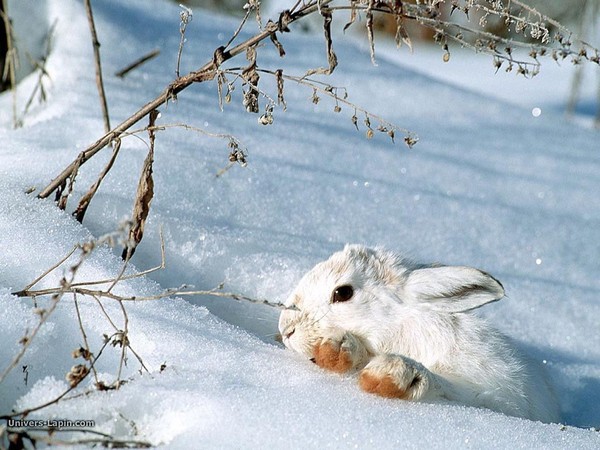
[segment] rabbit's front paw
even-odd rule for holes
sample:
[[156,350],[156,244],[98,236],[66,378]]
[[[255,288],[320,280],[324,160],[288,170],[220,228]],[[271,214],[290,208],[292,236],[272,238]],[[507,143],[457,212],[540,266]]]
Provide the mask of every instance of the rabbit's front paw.
[[378,355],[371,360],[361,372],[359,378],[360,387],[367,392],[390,398],[397,398],[414,401],[420,400],[429,390],[431,382],[431,375],[429,371],[419,363],[403,356],[395,355]]
[[344,332],[336,332],[320,340],[313,348],[313,361],[322,368],[339,373],[344,373],[356,368],[361,367],[367,361],[368,353],[364,346],[358,338],[350,333]]

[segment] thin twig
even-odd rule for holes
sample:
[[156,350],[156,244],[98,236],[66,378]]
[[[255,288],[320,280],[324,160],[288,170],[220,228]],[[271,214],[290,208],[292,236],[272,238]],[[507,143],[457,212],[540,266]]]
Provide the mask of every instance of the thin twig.
[[160,293],[146,296],[126,295],[121,295],[101,289],[93,289],[71,286],[65,289],[60,287],[16,292],[12,294],[21,297],[35,297],[46,296],[61,293],[75,293],[81,295],[90,296],[96,298],[106,298],[118,301],[152,301],[166,298],[174,296],[211,296],[224,298],[228,298],[240,301],[245,301],[257,304],[261,304],[280,309],[288,309],[284,305],[264,299],[257,299],[240,294],[216,290],[186,290],[182,288],[176,288],[168,289]]
[[124,275],[129,263],[130,257],[127,257],[124,261],[121,269],[118,275],[114,279],[97,282],[84,282],[77,284],[82,286],[85,285],[111,283],[107,290],[109,292],[121,281],[129,279],[139,278],[146,275],[165,268],[166,264],[165,253],[165,248],[162,227],[160,227],[159,232],[160,241],[161,259],[161,264],[150,269],[127,276]]
[[39,276],[36,278],[28,285],[22,290],[26,291],[30,289],[49,274],[61,265],[79,248],[81,248],[79,244],[77,244],[61,259],[55,264],[46,270]]
[[33,60],[28,53],[27,55],[33,68],[34,66],[39,72],[37,82],[27,101],[22,114],[23,118],[27,114],[39,89],[39,96],[40,102],[46,102],[46,91],[44,85],[44,78],[52,79],[46,69],[46,64],[52,50],[54,33],[57,25],[57,20],[55,20],[47,34],[45,41],[45,50],[43,56],[38,60]]
[[180,78],[180,66],[181,58],[185,41],[185,34],[187,26],[191,21],[193,17],[192,9],[180,4],[182,10],[180,13],[180,20],[181,18],[180,27],[180,41],[177,55],[176,72],[176,78]]
[[[83,445],[93,447],[100,446],[113,449],[118,448],[151,448],[153,445],[149,442],[136,440],[122,439],[118,439],[109,434],[86,428],[71,428],[65,429],[50,427],[16,428],[7,426],[6,431],[11,435],[18,435],[22,440],[25,439],[33,443],[41,442],[49,446],[61,446],[70,447]],[[76,433],[87,435],[100,436],[97,438],[91,437],[76,439],[64,440],[58,439],[54,436],[59,432]],[[39,435],[37,433],[46,433],[47,435]],[[17,447],[21,449],[26,447]]]
[[[18,297],[39,297],[51,295],[62,295],[69,293],[91,296],[101,306],[100,298],[107,298],[122,301],[148,301],[161,299],[172,296],[194,296],[203,295],[227,298],[259,304],[263,304],[277,308],[286,308],[280,304],[263,299],[257,299],[240,294],[223,291],[219,289],[205,290],[185,290],[185,286],[174,289],[168,289],[160,293],[149,296],[123,296],[113,293],[112,289],[118,282],[131,279],[140,278],[152,272],[166,268],[164,239],[161,229],[160,233],[161,247],[161,264],[148,270],[125,276],[124,271],[126,261],[116,277],[97,281],[63,283],[58,287],[33,290],[32,287],[67,260],[77,248],[81,248],[81,245],[76,245],[72,251],[31,283],[24,289],[11,293]],[[106,289],[89,289],[83,286],[91,286],[110,283],[110,287]],[[102,307],[105,314],[114,328],[118,330],[116,326]],[[78,268],[81,263],[74,265],[74,271]]]
[[[161,262],[159,265],[134,274],[124,275],[128,263],[124,262],[119,274],[114,278],[92,281],[74,282],[69,285],[72,287],[77,287],[94,285],[109,284],[110,282],[110,287],[106,290],[110,292],[116,283],[121,281],[139,278],[165,268],[166,266],[165,246],[162,228],[159,229],[160,240]],[[31,292],[31,288],[36,284],[43,279],[53,271],[62,265],[76,250],[83,247],[79,244],[74,246],[72,250],[51,267],[39,276],[22,290],[14,292],[13,295],[20,297],[30,297],[26,292]]]
[[[408,135],[413,135],[409,130],[395,126],[380,116],[371,113],[365,109],[358,106],[350,101],[344,96],[340,96],[336,94],[336,90],[340,89],[319,81],[311,79],[305,76],[300,77],[296,76],[288,75],[282,73],[280,76],[285,79],[308,87],[330,97],[336,101],[336,103],[342,103],[352,108],[356,111],[363,113],[367,116],[389,126],[394,129],[402,132]],[[276,72],[264,69],[258,69],[259,72],[267,73],[271,75],[275,76]]]
[[122,370],[124,364],[126,360],[126,350],[129,346],[128,331],[128,325],[129,321],[127,313],[122,301],[119,300],[118,302],[123,314],[124,324],[123,328],[120,332],[120,337],[121,353],[117,375],[116,385],[117,389],[120,387]]
[[73,215],[78,222],[82,223],[88,207],[90,203],[100,186],[100,185],[112,167],[119,153],[121,146],[121,139],[117,138],[115,141],[111,158],[101,173],[98,178],[85,194],[81,198],[77,207],[73,213]]
[[[73,297],[78,323],[81,333],[85,349],[87,353],[84,358],[85,360],[91,356],[91,352],[87,337],[83,324],[80,311],[76,294],[73,294]],[[94,376],[95,381],[98,385],[98,375],[95,367],[92,365],[92,369]]]
[[115,331],[118,332],[119,330],[118,328],[109,315],[104,307],[104,306],[99,298],[95,296],[92,296],[100,308],[102,312]]
[[35,337],[41,328],[56,308],[64,293],[53,295],[51,304],[49,308],[40,312],[40,319],[38,323],[31,333],[23,337],[21,341],[21,350],[14,356],[12,360],[2,373],[0,376],[0,385],[6,377],[19,363]]
[[6,0],[2,0],[2,9],[0,10],[0,14],[4,23],[6,32],[7,48],[4,71],[2,75],[2,79],[9,78],[12,100],[13,127],[17,128],[21,125],[18,119],[17,108],[17,92],[16,71],[18,64],[18,55],[16,47],[14,46],[13,29],[11,21],[8,13],[7,2]]
[[251,12],[251,8],[247,8],[245,14],[240,23],[238,27],[229,40],[223,47],[223,49],[227,49],[231,44],[237,37],[243,28],[246,23]]
[[115,77],[124,78],[127,74],[160,54],[160,49],[154,49],[128,65],[115,73]]
[[161,131],[172,128],[180,128],[184,129],[188,131],[193,131],[206,136],[214,138],[218,138],[232,140],[239,142],[239,140],[234,136],[230,134],[224,133],[213,133],[198,127],[193,126],[186,123],[172,123],[170,124],[164,124],[156,126],[137,129],[128,132],[124,132],[121,137],[124,137],[139,134],[150,130]]
[[[30,288],[40,281],[66,261],[73,253],[75,249],[81,248],[81,255],[78,261],[70,267],[70,276],[68,280],[64,275],[61,279],[59,288],[52,294],[50,306],[46,309],[40,309],[36,311],[40,317],[39,321],[33,330],[22,338],[20,342],[22,345],[20,350],[5,369],[0,376],[0,385],[6,377],[18,364],[31,344],[38,332],[54,311],[65,293],[71,292],[75,294],[78,292],[72,290],[72,284],[80,267],[95,247],[100,244],[105,240],[110,239],[110,236],[101,238],[95,242],[78,245],[69,253],[50,269],[45,271],[42,275],[36,278],[28,287]],[[16,296],[25,296],[35,298],[35,295],[19,295],[19,293],[15,293]]]
[[[60,394],[52,399],[42,404],[29,408],[20,411],[14,412],[8,414],[0,415],[0,420],[6,420],[10,418],[21,416],[26,416],[33,412],[43,409],[62,400],[66,395],[78,387],[81,382],[86,378],[89,373],[89,371],[74,383],[70,384],[69,388],[68,388]],[[94,367],[96,362],[100,357],[112,338],[113,338],[119,334],[115,333],[106,340],[96,355],[90,363],[90,367]]]
[[100,53],[100,43],[97,36],[93,15],[91,0],[84,0],[85,7],[92,39],[92,43],[93,47],[96,77],[96,82],[99,95],[106,133],[107,133],[111,130],[107,101],[105,93],[102,73]]

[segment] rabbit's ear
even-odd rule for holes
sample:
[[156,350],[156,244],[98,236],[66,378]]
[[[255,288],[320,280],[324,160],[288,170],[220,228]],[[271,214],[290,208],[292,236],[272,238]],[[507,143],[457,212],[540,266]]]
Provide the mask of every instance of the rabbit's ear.
[[436,310],[451,313],[464,312],[478,308],[488,303],[501,299],[504,295],[504,289],[501,283],[488,274],[474,268],[457,266],[445,266],[417,269],[411,272],[405,281],[404,292],[407,301],[427,305]]

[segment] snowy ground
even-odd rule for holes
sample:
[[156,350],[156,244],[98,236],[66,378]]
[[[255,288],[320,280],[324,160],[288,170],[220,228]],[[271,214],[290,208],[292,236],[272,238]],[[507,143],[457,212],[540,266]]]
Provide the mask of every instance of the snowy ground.
[[[491,61],[456,52],[441,80],[428,63],[440,53],[394,54],[382,47],[376,68],[363,47],[341,37],[334,43],[341,64],[331,82],[348,88],[353,102],[419,134],[420,141],[412,151],[380,134],[370,141],[352,125],[348,108],[335,115],[326,99],[315,107],[309,90],[286,83],[287,112],[275,111],[275,123],[268,128],[257,124],[256,117],[242,111],[239,86],[230,105],[220,112],[214,82],[192,87],[161,112],[160,124],[181,123],[236,135],[249,150],[249,164],[214,177],[227,162],[227,142],[175,128],[159,133],[156,141],[155,196],[144,240],[133,260],[140,270],[160,263],[159,227],[164,229],[167,268],[149,277],[124,283],[123,292],[146,295],[186,283],[208,290],[224,281],[226,290],[282,302],[305,271],[347,242],[380,244],[422,260],[471,265],[484,269],[503,281],[508,297],[480,312],[535,358],[545,363],[556,386],[566,427],[531,422],[458,405],[416,404],[385,400],[359,392],[354,376],[331,376],[276,344],[276,309],[214,298],[173,299],[128,304],[130,341],[152,374],[138,374],[139,364],[131,354],[124,374],[132,379],[118,391],[92,393],[31,414],[30,418],[93,419],[97,431],[177,448],[366,448],[599,448],[600,409],[600,331],[599,324],[600,221],[598,132],[565,120],[557,108],[571,72],[550,68],[541,85],[501,75],[505,96],[493,95],[482,74],[491,72]],[[132,197],[147,148],[138,138],[125,139],[122,153],[91,206],[83,227],[52,204],[24,193],[29,187],[41,188],[102,131],[85,13],[79,1],[48,0],[48,16],[58,18],[55,46],[47,67],[52,78],[48,103],[35,107],[19,130],[10,129],[10,94],[0,95],[0,263],[0,371],[20,348],[19,339],[38,322],[32,302],[11,296],[67,253],[75,243],[113,231],[131,212]],[[119,122],[161,91],[173,76],[179,36],[179,8],[158,0],[94,2],[112,123]],[[65,390],[64,377],[74,363],[70,352],[83,343],[71,298],[63,299],[16,368],[0,386],[0,414],[41,404]],[[197,11],[187,33],[182,73],[202,65],[236,28],[236,22]],[[299,74],[325,63],[322,38],[294,33],[280,38],[288,54],[282,62],[270,44],[260,51],[259,64]],[[104,247],[96,251],[77,276],[94,281],[115,275],[121,266],[118,256]],[[113,330],[93,300],[80,301],[83,324],[93,351],[102,345],[102,334]],[[83,167],[69,208],[90,185],[109,157],[108,151]],[[161,48],[161,56],[121,81],[111,74],[155,46]],[[112,382],[117,372],[120,350],[109,347],[98,363],[101,378]],[[24,105],[36,77],[28,77],[20,87],[20,105]],[[107,313],[122,325],[118,304],[107,302]],[[63,273],[59,270],[45,285],[53,285]],[[544,112],[536,118],[530,111],[537,105]],[[465,82],[464,66],[473,82]]]

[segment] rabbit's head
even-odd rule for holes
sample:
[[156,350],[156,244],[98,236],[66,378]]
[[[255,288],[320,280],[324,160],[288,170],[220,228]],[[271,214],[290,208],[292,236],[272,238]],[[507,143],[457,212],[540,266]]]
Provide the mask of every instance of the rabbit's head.
[[289,308],[282,312],[279,322],[279,329],[286,346],[310,358],[315,344],[331,329],[350,332],[363,339],[368,349],[373,352],[392,351],[390,341],[395,336],[398,329],[425,315],[445,315],[466,312],[503,297],[504,289],[498,281],[486,273],[470,267],[452,266],[419,265],[380,248],[372,249],[359,245],[347,245],[343,250],[334,254],[327,260],[318,264],[304,276],[284,304]]

